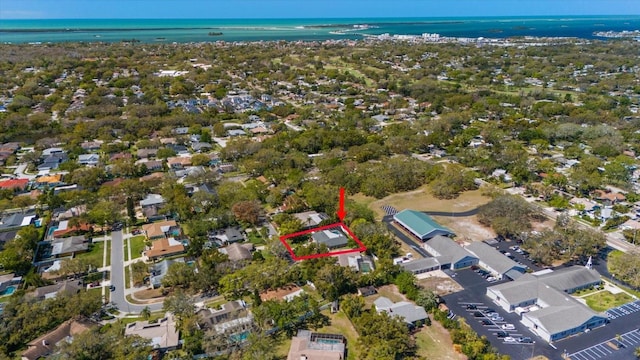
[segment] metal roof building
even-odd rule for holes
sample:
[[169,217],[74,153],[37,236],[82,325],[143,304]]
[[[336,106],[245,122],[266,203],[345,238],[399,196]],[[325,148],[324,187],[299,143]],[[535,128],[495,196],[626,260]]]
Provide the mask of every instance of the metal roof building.
[[425,241],[438,235],[449,236],[455,235],[451,230],[437,223],[431,217],[420,211],[410,210],[406,209],[394,215],[394,220],[404,228],[423,241]]

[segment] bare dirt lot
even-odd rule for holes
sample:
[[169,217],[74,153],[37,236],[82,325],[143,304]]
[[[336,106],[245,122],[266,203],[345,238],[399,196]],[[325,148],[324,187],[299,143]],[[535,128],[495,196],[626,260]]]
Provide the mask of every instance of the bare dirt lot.
[[441,296],[456,292],[463,290],[461,286],[442,271],[438,270],[430,272],[417,275],[417,284],[422,287],[433,291],[437,294]]
[[433,216],[433,219],[437,221],[440,224],[445,226],[454,231],[457,237],[456,239],[463,242],[478,241],[484,240],[496,237],[496,233],[489,227],[487,227],[479,223],[475,214],[474,216],[464,217],[453,217]]

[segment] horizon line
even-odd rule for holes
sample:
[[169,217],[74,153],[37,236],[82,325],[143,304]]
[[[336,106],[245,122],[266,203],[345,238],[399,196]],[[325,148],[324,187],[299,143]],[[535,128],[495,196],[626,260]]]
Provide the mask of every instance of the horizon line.
[[4,18],[0,17],[0,21],[23,20],[120,20],[305,20],[348,19],[427,19],[450,18],[460,19],[491,18],[574,18],[597,17],[640,17],[640,13],[636,14],[566,14],[550,15],[546,14],[532,15],[499,15],[501,16],[485,15],[451,16],[445,15],[419,16],[372,16],[368,17],[356,16],[330,17],[229,17],[212,18],[200,17],[180,17],[176,18],[166,17],[103,17],[93,18],[89,17],[85,18],[79,17],[57,18],[49,18],[45,17],[39,18]]

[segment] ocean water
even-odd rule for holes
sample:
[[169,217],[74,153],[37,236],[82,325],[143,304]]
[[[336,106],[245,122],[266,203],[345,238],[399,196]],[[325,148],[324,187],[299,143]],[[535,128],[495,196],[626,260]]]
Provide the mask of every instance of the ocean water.
[[[592,33],[600,31],[640,30],[640,16],[598,16],[566,17],[504,17],[482,18],[385,18],[321,19],[236,19],[232,20],[182,19],[107,19],[91,20],[87,19],[31,20],[0,20],[0,43],[56,42],[74,41],[91,42],[115,42],[134,39],[141,42],[154,43],[225,41],[273,41],[278,40],[295,41],[299,40],[360,39],[366,34],[377,35],[382,33],[417,35],[424,33],[437,33],[443,36],[501,38],[519,36],[596,38]],[[221,36],[210,36],[209,32],[222,32]],[[366,24],[368,28],[356,28]]]

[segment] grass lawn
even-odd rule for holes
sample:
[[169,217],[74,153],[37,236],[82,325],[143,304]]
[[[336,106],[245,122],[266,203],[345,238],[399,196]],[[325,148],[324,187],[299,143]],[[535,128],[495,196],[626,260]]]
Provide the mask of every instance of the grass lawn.
[[571,294],[578,297],[585,297],[601,290],[602,289],[598,289],[593,288],[589,289],[584,289]]
[[220,296],[218,296],[204,303],[206,307],[214,309],[219,309],[221,305],[222,305],[228,302],[227,300]]
[[360,359],[360,354],[357,345],[357,340],[359,336],[355,329],[345,314],[341,311],[335,314],[332,314],[327,310],[322,313],[330,317],[331,325],[318,329],[317,333],[330,333],[343,335],[347,340],[347,360],[355,360]]
[[586,301],[587,305],[595,311],[601,312],[609,309],[615,307],[622,305],[629,302],[633,300],[631,296],[625,293],[613,294],[608,291],[602,291],[585,297],[584,298]]
[[[456,199],[438,199],[431,195],[429,186],[425,185],[416,190],[400,193],[390,195],[382,199],[371,201],[369,206],[376,214],[381,219],[385,214],[381,206],[386,205],[394,206],[398,211],[408,209],[426,211],[461,212],[474,209],[489,202],[490,198],[482,195],[481,190],[468,191],[463,193]],[[363,196],[363,200],[367,199]]]
[[[104,247],[104,242],[97,242],[90,245],[91,246],[91,250],[85,253],[79,254],[76,256],[85,260],[94,267],[103,267]],[[107,259],[111,258],[108,253]]]
[[424,326],[420,331],[415,334],[416,343],[418,348],[417,354],[420,358],[429,359],[454,360],[459,360],[466,359],[466,356],[455,352],[453,346],[450,336],[447,330],[443,328],[441,324],[436,321],[433,321],[431,326]]
[[253,231],[253,230],[247,232],[247,237],[248,241],[257,246],[261,245],[265,245],[266,243],[258,231]]
[[142,256],[142,251],[144,250],[145,246],[145,236],[139,235],[141,236],[136,236],[131,238],[129,241],[131,244],[131,254],[133,260]]
[[[124,317],[126,318],[121,318],[117,321],[121,323],[122,324],[126,324],[124,325],[138,321],[142,321],[146,320],[142,317]],[[163,317],[165,313],[161,312],[154,312],[156,313],[151,313],[151,315],[149,319],[150,321],[159,319]]]
[[125,266],[125,282],[124,284],[125,288],[129,288],[130,286],[130,266]]

